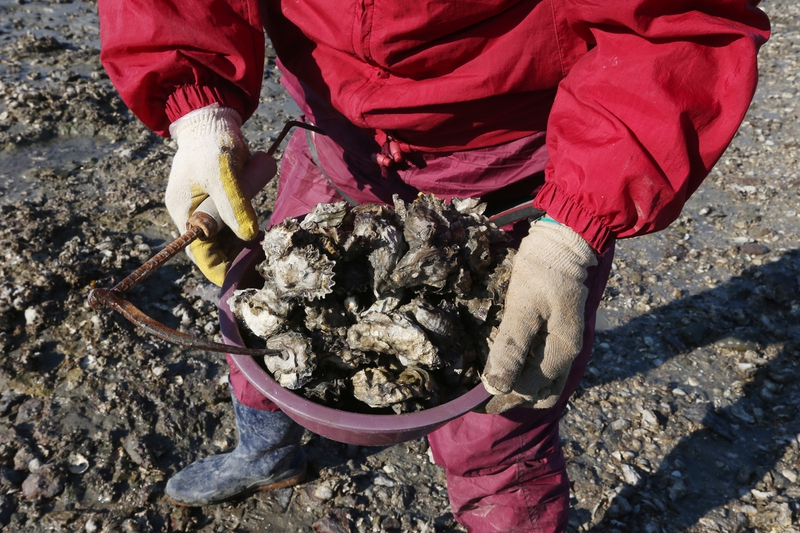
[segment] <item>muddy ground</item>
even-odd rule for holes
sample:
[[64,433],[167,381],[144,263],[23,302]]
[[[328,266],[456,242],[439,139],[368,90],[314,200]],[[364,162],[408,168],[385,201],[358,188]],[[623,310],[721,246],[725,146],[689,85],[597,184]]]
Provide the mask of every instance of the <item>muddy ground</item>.
[[[424,439],[384,448],[349,446],[306,434],[312,476],[300,486],[198,509],[175,508],[162,496],[166,479],[194,460],[236,444],[224,361],[216,354],[179,348],[144,334],[112,312],[95,312],[86,303],[90,288],[112,286],[176,236],[161,200],[175,143],[147,132],[119,100],[99,62],[98,26],[93,1],[0,1],[0,529],[7,532],[161,532],[165,531],[240,532],[462,531],[449,514],[443,471],[431,463]],[[572,482],[571,532],[800,532],[800,216],[798,164],[798,57],[800,53],[800,9],[794,0],[767,0],[761,5],[772,17],[774,36],[761,52],[761,84],[753,104],[731,147],[672,227],[656,235],[620,242],[615,266],[603,304],[593,362],[561,428]],[[130,294],[145,312],[170,325],[204,337],[218,337],[216,290],[180,255]],[[296,110],[276,83],[277,72],[270,61],[260,111],[245,127],[252,145],[266,147]],[[267,220],[275,188],[268,188],[255,202]]]

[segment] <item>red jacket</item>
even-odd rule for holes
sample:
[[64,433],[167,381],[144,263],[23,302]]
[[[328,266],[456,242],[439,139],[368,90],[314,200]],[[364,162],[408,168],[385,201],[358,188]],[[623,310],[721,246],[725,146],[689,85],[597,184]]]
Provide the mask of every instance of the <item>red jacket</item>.
[[99,1],[102,62],[127,105],[150,129],[167,136],[170,123],[193,109],[218,102],[249,117],[258,104],[264,59],[262,22],[285,68],[357,125],[380,135],[387,132],[420,150],[447,151],[492,146],[545,130],[551,160],[536,204],[583,235],[599,251],[615,237],[627,237],[663,229],[677,217],[687,198],[700,184],[732,139],[751,101],[757,81],[756,53],[769,34],[769,22],[753,0],[489,0],[481,2],[415,0],[282,2],[275,0],[224,1],[135,2]]

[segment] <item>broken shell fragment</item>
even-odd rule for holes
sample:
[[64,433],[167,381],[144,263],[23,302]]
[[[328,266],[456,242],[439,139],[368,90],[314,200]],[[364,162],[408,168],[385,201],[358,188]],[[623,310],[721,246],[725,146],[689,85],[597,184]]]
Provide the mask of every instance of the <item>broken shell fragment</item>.
[[81,474],[87,471],[89,467],[89,461],[82,455],[77,453],[73,453],[68,456],[67,461],[69,471],[74,474]]

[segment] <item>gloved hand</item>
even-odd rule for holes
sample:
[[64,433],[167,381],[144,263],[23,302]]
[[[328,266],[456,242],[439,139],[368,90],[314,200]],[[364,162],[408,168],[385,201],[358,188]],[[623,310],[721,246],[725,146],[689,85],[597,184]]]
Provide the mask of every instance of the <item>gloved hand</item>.
[[[261,151],[251,156],[241,132],[241,119],[235,110],[214,105],[193,111],[173,123],[169,130],[179,147],[174,157],[165,196],[166,206],[180,233],[186,232],[186,221],[202,201],[210,196],[223,222],[240,240],[249,241],[256,237],[259,231],[258,220],[243,186],[242,176],[251,173],[261,173],[261,183],[267,182],[277,171],[277,165],[271,157]],[[205,239],[197,239],[191,243],[187,251],[190,257],[212,283],[221,286],[230,262],[228,255],[221,245],[225,239],[212,237]]]
[[516,406],[548,408],[555,404],[563,389],[573,361],[583,347],[584,311],[588,290],[584,285],[588,268],[597,264],[597,258],[589,244],[569,227],[555,222],[538,220],[532,223],[529,234],[523,239],[514,261],[502,319],[481,378],[487,391],[494,395],[485,408],[487,413],[499,413]]

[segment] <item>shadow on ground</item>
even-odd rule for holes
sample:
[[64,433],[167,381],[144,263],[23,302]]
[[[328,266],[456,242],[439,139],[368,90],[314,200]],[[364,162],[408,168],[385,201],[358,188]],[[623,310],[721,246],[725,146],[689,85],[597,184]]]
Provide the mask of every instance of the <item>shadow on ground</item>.
[[[742,384],[740,392],[727,401],[709,397],[703,390],[693,391],[694,403],[678,403],[673,414],[692,421],[696,430],[684,436],[651,474],[640,472],[640,481],[634,486],[627,485],[622,494],[631,504],[658,516],[661,531],[687,531],[711,511],[738,499],[756,487],[775,466],[800,433],[800,370],[798,363],[800,344],[800,250],[792,250],[775,262],[747,269],[742,274],[715,288],[671,303],[613,329],[598,333],[597,343],[626,347],[626,366],[603,367],[602,359],[594,363],[599,372],[597,377],[588,376],[583,388],[652,372],[653,362],[642,355],[654,347],[645,345],[645,336],[659,336],[664,340],[656,355],[665,363],[675,357],[689,375],[694,372],[692,358],[697,349],[715,350],[722,345],[734,350],[754,349],[758,356],[753,367],[738,377]],[[623,525],[608,513],[589,529],[595,533],[612,531]],[[626,520],[625,531],[659,531],[655,527],[633,520]],[[747,529],[747,520],[740,514],[726,517],[740,531]],[[667,509],[659,508],[646,498],[648,493],[663,494]],[[677,465],[684,472],[683,489],[674,495]],[[786,479],[777,475],[772,477],[773,488],[778,492],[786,486]],[[723,383],[732,383],[737,377],[722,374]],[[671,390],[678,382],[666,384]]]

